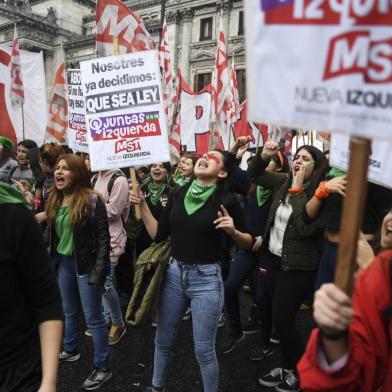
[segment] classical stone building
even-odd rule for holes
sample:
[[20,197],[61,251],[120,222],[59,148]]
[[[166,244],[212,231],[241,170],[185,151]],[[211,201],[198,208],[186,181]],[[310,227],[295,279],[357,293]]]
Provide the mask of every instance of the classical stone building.
[[[230,60],[235,59],[241,99],[244,95],[245,76],[244,18],[242,0],[129,0],[124,3],[140,15],[153,38],[158,42],[161,29],[161,15],[165,15],[168,26],[170,47],[174,69],[180,67],[184,78],[194,90],[199,90],[210,81],[215,55],[220,20],[222,17]],[[11,45],[15,23],[18,30],[21,48],[32,51],[43,51],[49,96],[53,79],[55,55],[63,49],[68,68],[79,68],[79,62],[95,57],[95,11],[96,1],[90,0],[0,0],[0,43]]]

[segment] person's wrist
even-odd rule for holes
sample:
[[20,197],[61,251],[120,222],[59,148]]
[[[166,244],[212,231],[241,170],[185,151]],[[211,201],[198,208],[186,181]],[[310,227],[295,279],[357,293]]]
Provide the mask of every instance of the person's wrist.
[[302,192],[303,191],[303,187],[301,186],[293,186],[293,187],[288,189],[288,192],[292,195],[298,194]]
[[330,194],[330,191],[325,181],[321,181],[319,185],[314,194],[316,198],[320,201],[322,201],[328,198]]
[[269,161],[271,157],[270,156],[269,154],[262,152],[261,154],[261,158],[265,161]]
[[321,328],[320,329],[320,336],[326,340],[331,341],[336,341],[347,338],[348,333],[347,330],[328,330]]

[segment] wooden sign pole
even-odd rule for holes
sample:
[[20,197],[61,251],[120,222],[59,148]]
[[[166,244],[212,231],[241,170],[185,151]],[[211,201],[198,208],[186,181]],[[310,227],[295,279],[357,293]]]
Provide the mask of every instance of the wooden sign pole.
[[337,267],[335,273],[335,284],[342,290],[351,296],[353,288],[353,280],[356,263],[357,244],[364,212],[367,189],[367,175],[369,159],[371,151],[371,141],[368,139],[352,137],[350,143],[350,156],[349,167],[347,177],[347,188],[346,195],[344,199],[340,230],[340,236]]
[[[137,191],[139,186],[137,181],[136,172],[134,167],[130,167],[131,182],[132,186],[132,190],[133,190]],[[117,57],[120,54],[118,37],[113,37],[114,53]],[[135,215],[138,220],[142,219],[141,218],[141,212],[140,207],[139,205],[135,205]]]

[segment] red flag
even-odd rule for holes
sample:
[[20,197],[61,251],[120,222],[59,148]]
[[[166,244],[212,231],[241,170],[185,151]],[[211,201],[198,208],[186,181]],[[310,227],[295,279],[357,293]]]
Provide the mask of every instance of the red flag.
[[171,162],[174,163],[178,162],[180,160],[181,142],[181,92],[182,78],[180,70],[178,68],[176,75],[175,87],[175,91],[173,97],[173,120],[170,128],[169,129],[169,146]]
[[227,135],[227,115],[226,110],[229,106],[229,87],[230,83],[225,36],[223,30],[222,16],[221,18],[218,41],[216,53],[215,64],[212,77],[212,99],[211,122],[215,124],[221,136],[224,137]]
[[10,92],[11,96],[11,103],[12,107],[22,107],[24,103],[24,87],[23,83],[21,63],[20,58],[19,41],[17,33],[16,24],[15,26],[14,35],[11,54],[11,59],[9,65],[10,72],[11,76],[11,88]]
[[53,138],[55,142],[62,144],[66,144],[66,134],[68,123],[68,108],[65,73],[65,67],[64,60],[62,60],[56,72],[54,83],[54,87],[49,109],[49,118],[46,133],[49,137]]
[[[256,147],[257,141],[261,146],[267,141],[268,137],[268,126],[265,124],[255,124],[248,121],[247,116],[247,100],[244,100],[239,107],[240,117],[233,127],[235,140],[242,136],[246,136],[250,137],[251,141],[251,147]],[[260,132],[261,139],[257,136]],[[256,140],[259,138],[261,140]]]
[[231,66],[230,73],[230,119],[232,124],[233,124],[239,120],[240,116],[240,112],[239,95],[237,78],[235,70],[234,61],[233,61]]
[[163,92],[163,99],[165,111],[168,121],[168,129],[170,130],[172,126],[173,122],[174,107],[177,99],[175,90],[173,86],[173,75],[171,61],[170,51],[168,43],[168,32],[167,25],[165,20],[163,25],[162,36],[161,44],[159,50],[160,67],[161,67],[163,76],[162,80]]
[[145,27],[142,19],[137,14],[133,12],[122,2],[118,0],[97,0],[96,13],[96,49],[98,54],[104,56],[114,55],[113,37],[118,37],[120,53],[128,53],[152,49],[156,49],[156,44]]

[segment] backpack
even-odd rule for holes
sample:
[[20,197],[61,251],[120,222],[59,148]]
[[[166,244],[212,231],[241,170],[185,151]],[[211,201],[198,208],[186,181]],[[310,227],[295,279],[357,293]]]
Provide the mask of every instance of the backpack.
[[[109,197],[110,199],[111,192],[112,190],[116,179],[120,177],[125,177],[124,172],[123,174],[120,170],[116,170],[118,171],[114,172],[109,181],[107,187],[107,189]],[[91,179],[91,183],[93,188],[94,188],[98,178],[98,174],[95,174]]]
[[[123,225],[127,235],[127,238],[131,241],[135,241],[139,236],[141,232],[143,225],[142,221],[137,221],[133,208],[131,207],[127,221],[123,221]],[[122,177],[126,177],[122,171],[118,170],[114,172],[109,181],[107,187],[109,198],[115,182],[117,178]],[[94,188],[98,178],[98,174],[96,174],[92,177],[91,181],[93,188]]]
[[171,248],[169,239],[158,243],[153,243],[151,246],[141,253],[137,262],[134,279],[132,296],[129,303],[125,317],[125,320],[128,325],[136,326],[141,324],[146,321],[151,313],[153,306],[157,299],[165,274],[166,269],[170,256]]

